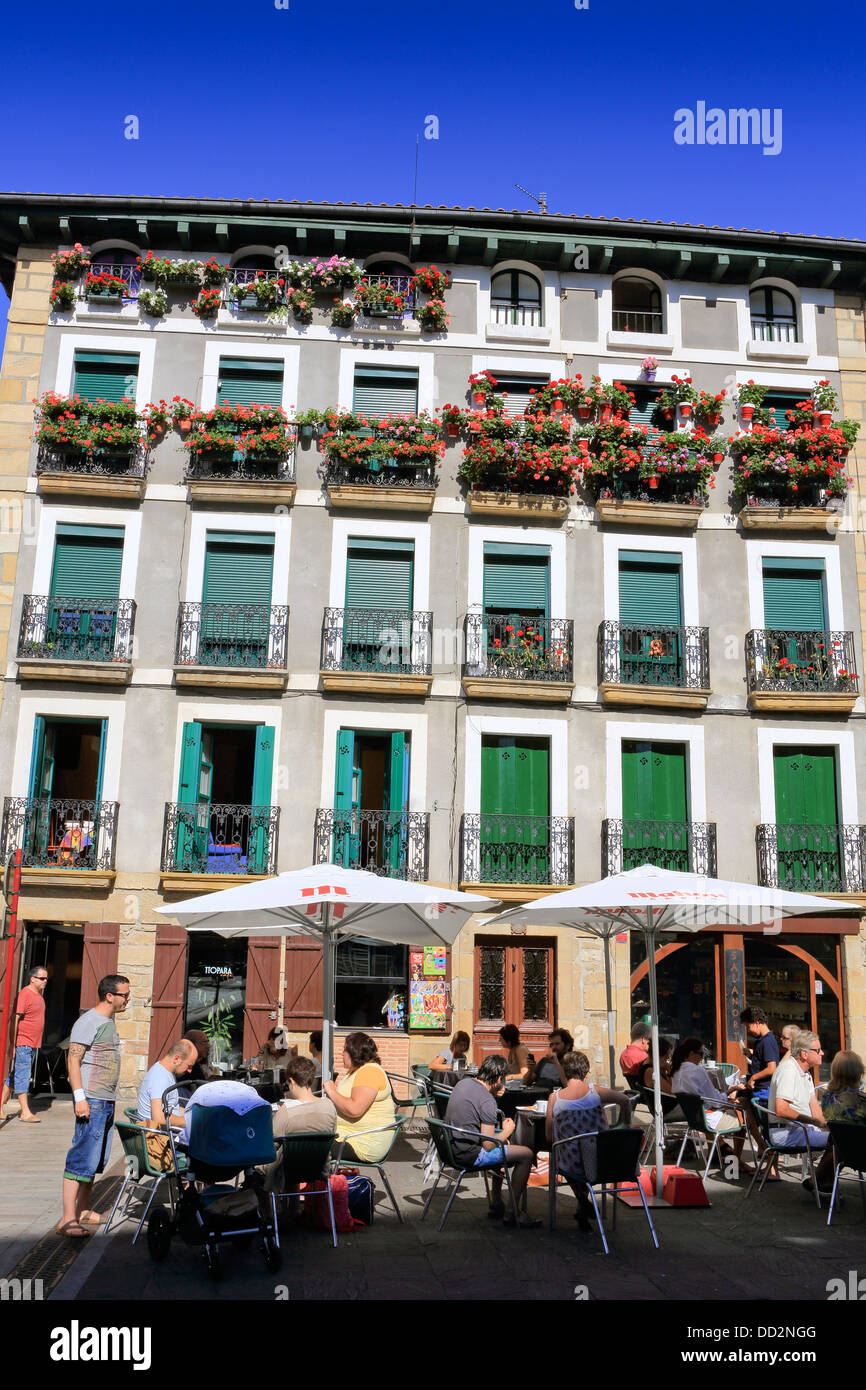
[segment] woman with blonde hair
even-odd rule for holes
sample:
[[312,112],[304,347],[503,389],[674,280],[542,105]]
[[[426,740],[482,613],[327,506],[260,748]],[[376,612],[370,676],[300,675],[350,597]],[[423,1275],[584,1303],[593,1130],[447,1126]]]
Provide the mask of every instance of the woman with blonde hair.
[[836,1053],[831,1064],[830,1080],[820,1096],[820,1100],[825,1122],[841,1121],[861,1124],[866,1123],[866,1095],[861,1088],[865,1068],[862,1060],[858,1054],[852,1051],[843,1050]]

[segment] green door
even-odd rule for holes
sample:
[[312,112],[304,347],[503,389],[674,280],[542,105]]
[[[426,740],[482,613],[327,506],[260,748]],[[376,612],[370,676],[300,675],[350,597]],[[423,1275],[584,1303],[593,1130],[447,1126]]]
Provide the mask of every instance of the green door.
[[183,724],[183,728],[177,814],[176,871],[201,873],[206,871],[211,833],[210,826],[210,812],[212,781],[212,737],[197,720]]
[[383,848],[391,877],[405,877],[408,852],[408,802],[409,750],[405,733],[398,731],[391,734],[388,792],[388,814],[386,842]]
[[124,528],[58,524],[57,529],[50,587],[50,600],[46,628],[46,643],[51,653],[61,659],[83,659],[109,661],[113,658],[122,563]]
[[271,809],[272,775],[276,732],[274,726],[261,725],[256,728],[256,737],[247,871],[251,874],[264,874],[268,872],[271,846],[269,842]]
[[347,560],[342,661],[342,670],[399,670],[401,665],[411,661],[411,617],[413,596],[414,544],[411,540],[384,540],[377,538],[349,538]]
[[76,351],[74,359],[73,385],[72,394],[79,396],[82,400],[93,403],[99,400],[116,403],[128,399],[134,402],[136,397],[139,363],[139,354],[110,354],[86,351]]
[[480,882],[547,883],[550,876],[549,744],[547,740],[488,735],[482,739],[480,840]]
[[645,552],[623,550],[619,558],[620,675],[623,683],[663,686],[677,686],[683,684],[682,617],[682,564],[680,554]]
[[647,863],[673,870],[688,872],[690,867],[687,762],[686,748],[682,744],[624,741],[622,747],[623,871]]
[[204,568],[199,665],[254,668],[267,666],[270,623],[274,549],[274,536],[208,531]]
[[339,729],[337,736],[334,806],[334,835],[333,862],[343,867],[356,867],[358,862],[360,827],[361,768],[356,758],[356,741],[354,729]]
[[836,752],[830,747],[774,747],[774,778],[778,848],[779,886],[794,891],[844,891],[839,854]]

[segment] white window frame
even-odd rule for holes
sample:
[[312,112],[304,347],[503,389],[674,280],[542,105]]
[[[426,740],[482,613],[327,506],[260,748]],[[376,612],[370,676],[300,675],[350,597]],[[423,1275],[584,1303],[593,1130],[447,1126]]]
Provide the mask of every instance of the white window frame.
[[300,346],[296,344],[287,346],[273,343],[248,342],[234,343],[221,336],[206,342],[201,391],[201,410],[206,411],[214,409],[217,404],[220,359],[229,357],[254,361],[268,360],[283,362],[283,378],[281,406],[291,418],[297,404],[300,354]]
[[27,696],[20,698],[11,786],[11,796],[27,797],[29,789],[34,731],[36,717],[89,720],[107,720],[106,740],[101,797],[103,801],[120,802],[120,782],[125,712],[123,700],[53,696]]
[[[542,376],[546,373],[549,381],[562,379],[566,374],[564,357],[534,357],[512,356],[506,352],[498,351],[484,354],[472,354],[472,374],[489,370],[495,378],[499,374]],[[488,294],[488,312],[489,310],[489,292]]]
[[751,629],[763,630],[765,626],[762,563],[764,558],[812,559],[823,564],[825,576],[828,624],[830,630],[840,631],[845,630],[842,589],[840,551],[835,545],[822,543],[746,540],[747,575],[749,599],[749,625]]
[[[821,730],[797,726],[789,728],[779,727],[757,729],[757,748],[760,815],[760,824],[777,825],[774,768],[774,752],[777,747],[792,746],[802,744],[825,748],[835,748],[839,824],[855,826],[859,824],[854,735],[850,730]],[[768,851],[767,864],[769,872],[775,876],[779,870],[775,855]]]
[[280,702],[255,703],[255,715],[249,702],[242,704],[216,704],[212,701],[198,700],[179,703],[176,708],[177,723],[170,795],[166,800],[170,804],[176,804],[176,799],[182,760],[183,728],[186,723],[195,721],[210,725],[235,725],[254,728],[263,724],[275,727],[272,773],[271,807],[278,805],[279,777],[279,764],[278,757],[281,744],[282,709]]
[[[291,527],[291,517],[264,513],[257,515],[215,512],[204,513],[194,512],[191,519],[189,550],[186,581],[185,602],[198,602],[202,601],[207,536],[209,532],[225,531],[256,535],[274,536],[274,551],[271,596],[271,605],[288,604]],[[270,629],[268,663],[276,661],[276,646],[282,647],[278,632]]]
[[[57,528],[60,523],[81,526],[110,526],[124,531],[118,600],[134,599],[140,546],[142,517],[140,511],[123,511],[100,508],[74,508],[42,504],[40,512],[32,590],[33,595],[49,595],[56,543]],[[29,640],[39,642],[46,641],[48,614],[46,609],[41,622],[31,624],[28,633]],[[128,661],[130,651],[128,635],[118,627],[115,637],[115,655]]]
[[333,808],[336,767],[336,743],[338,730],[348,728],[359,732],[386,733],[404,731],[410,734],[409,786],[409,813],[424,813],[427,809],[427,776],[428,716],[423,713],[393,713],[365,710],[356,706],[324,710],[323,745],[320,808]]
[[418,413],[434,411],[436,396],[435,362],[433,354],[400,350],[390,351],[386,354],[370,349],[343,348],[340,353],[338,387],[338,407],[351,411],[353,407],[353,393],[355,369],[358,365],[383,367],[396,366],[414,368],[418,370]]
[[609,721],[606,726],[606,796],[607,818],[622,820],[622,744],[625,740],[685,744],[688,751],[689,814],[691,823],[707,823],[705,742],[703,725]]
[[[467,611],[471,614],[483,615],[484,547],[486,542],[504,543],[518,545],[537,544],[549,547],[550,641],[567,643],[566,594],[566,537],[561,531],[544,528],[516,531],[512,528],[496,527],[470,527],[469,532],[468,591]],[[468,638],[465,661],[468,667],[484,664],[484,637],[481,623],[467,630]]]
[[[412,612],[429,612],[430,560],[430,528],[426,523],[393,521],[347,520],[340,518],[333,522],[328,608],[345,610],[346,567],[349,539],[356,536],[363,539],[411,539],[414,545]],[[387,641],[397,641],[410,648],[410,661],[413,666],[425,665],[431,661],[431,629],[423,625],[413,626],[411,634],[400,634],[395,628]],[[333,628],[330,633],[328,659],[338,665],[342,656],[342,629]]]
[[526,335],[548,333],[556,337],[559,333],[559,294],[554,278],[535,264],[524,260],[512,258],[504,260],[485,270],[479,275],[478,296],[479,322],[478,331],[482,336],[488,325],[492,325],[492,281],[495,276],[511,271],[518,271],[529,275],[539,284],[542,321],[540,325],[526,326]]
[[137,354],[139,361],[136,392],[136,407],[138,411],[152,399],[152,391],[156,344],[152,338],[145,338],[140,335],[130,336],[100,332],[84,334],[66,333],[61,336],[60,341],[54,389],[59,395],[71,396],[74,377],[74,358],[76,351],[97,351],[101,353],[118,353]]
[[605,533],[603,537],[604,595],[604,618],[608,621],[619,621],[619,556],[621,550],[637,550],[660,554],[671,554],[680,559],[682,578],[683,625],[687,627],[699,626],[699,596],[696,537],[686,537],[674,539],[638,534],[615,534]]

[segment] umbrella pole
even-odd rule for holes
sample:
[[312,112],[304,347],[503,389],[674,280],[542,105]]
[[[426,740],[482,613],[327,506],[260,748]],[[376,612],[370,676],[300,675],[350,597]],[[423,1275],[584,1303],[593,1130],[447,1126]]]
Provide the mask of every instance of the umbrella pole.
[[652,1036],[652,1050],[654,1085],[656,1180],[656,1196],[661,1200],[663,1189],[664,1148],[663,1143],[664,1132],[660,1080],[660,1069],[658,1027],[658,1007],[655,962],[655,938],[650,925],[650,909],[648,909],[647,924],[644,930],[647,954]]
[[615,1045],[614,1041],[615,1027],[615,1017],[612,1004],[611,959],[610,950],[610,937],[606,932],[603,938],[605,971],[607,1019],[608,1025],[609,1082],[611,1088],[615,1089]]
[[322,971],[323,1006],[322,1033],[322,1072],[323,1080],[334,1079],[333,1034],[332,1021],[335,1009],[335,943],[330,921],[330,905],[326,903],[323,907],[323,927],[322,944],[323,948]]

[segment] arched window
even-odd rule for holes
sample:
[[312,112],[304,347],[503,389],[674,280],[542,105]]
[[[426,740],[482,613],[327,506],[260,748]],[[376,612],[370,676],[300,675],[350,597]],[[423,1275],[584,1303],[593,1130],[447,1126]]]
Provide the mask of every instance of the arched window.
[[124,283],[124,300],[133,300],[138,298],[140,283],[140,272],[137,264],[138,258],[137,253],[126,248],[114,247],[105,247],[92,256],[91,272],[95,274],[107,274],[119,277]]
[[643,333],[661,334],[664,330],[663,317],[660,291],[654,282],[637,276],[623,276],[613,283],[613,310],[612,327],[614,331],[627,331]]
[[795,301],[790,294],[783,290],[771,287],[761,287],[750,292],[751,331],[753,339],[771,342],[798,342],[797,315]]
[[[264,253],[257,253],[240,257],[232,266],[226,281],[227,285],[236,287],[248,284],[255,279],[261,270],[268,273],[269,278],[278,279],[280,272],[275,268],[275,258]],[[256,301],[252,295],[244,296],[237,291],[231,296],[234,307],[256,308]]]
[[529,273],[515,269],[503,271],[493,276],[491,282],[491,319],[492,323],[528,326],[542,325],[542,297],[540,282]]
[[370,268],[363,271],[363,279],[372,284],[386,284],[396,293],[400,293],[407,297],[407,301],[411,302],[411,295],[409,286],[412,275],[410,267],[400,262],[391,262],[384,260],[374,262]]

